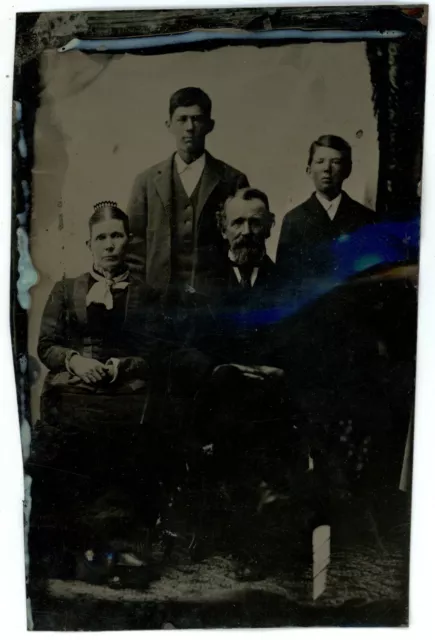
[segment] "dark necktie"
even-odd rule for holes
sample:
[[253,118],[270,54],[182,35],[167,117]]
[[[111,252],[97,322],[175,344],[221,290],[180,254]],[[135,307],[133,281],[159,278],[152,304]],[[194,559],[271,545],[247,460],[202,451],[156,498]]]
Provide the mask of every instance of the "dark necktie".
[[244,289],[250,289],[252,285],[251,284],[251,278],[253,270],[253,268],[251,267],[244,267],[244,268],[239,266],[238,268],[241,278],[240,282],[240,286]]

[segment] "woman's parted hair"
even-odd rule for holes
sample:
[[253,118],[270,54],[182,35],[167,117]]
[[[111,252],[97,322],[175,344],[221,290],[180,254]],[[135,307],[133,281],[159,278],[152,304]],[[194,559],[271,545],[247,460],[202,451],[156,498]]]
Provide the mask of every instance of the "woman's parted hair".
[[130,228],[129,219],[125,212],[119,208],[116,202],[112,201],[103,201],[94,205],[94,212],[90,218],[88,224],[90,233],[92,233],[92,229],[94,225],[100,222],[108,220],[120,220],[123,224],[124,230],[127,236],[130,234]]

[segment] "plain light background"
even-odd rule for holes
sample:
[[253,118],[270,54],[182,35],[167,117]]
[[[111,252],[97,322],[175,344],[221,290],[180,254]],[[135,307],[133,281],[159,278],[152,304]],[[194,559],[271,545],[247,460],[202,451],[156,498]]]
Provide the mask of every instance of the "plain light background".
[[[169,156],[174,149],[174,140],[165,127],[170,94],[182,86],[200,86],[212,97],[215,129],[207,138],[207,147],[212,154],[246,173],[251,184],[267,192],[277,222],[269,247],[273,258],[283,215],[310,195],[312,184],[305,171],[310,143],[320,135],[330,133],[343,136],[353,146],[354,170],[346,186],[352,196],[372,207],[375,203],[378,166],[377,130],[371,97],[372,89],[364,43],[323,44],[313,43],[259,49],[254,47],[227,47],[209,52],[190,52],[150,56],[93,54],[49,51],[42,56],[41,64],[44,87],[35,127],[35,150],[32,255],[37,271],[57,278],[64,270],[69,275],[75,275],[88,266],[88,255],[84,248],[87,231],[86,224],[95,203],[103,199],[112,199],[126,207],[133,180],[138,173]],[[63,235],[57,232],[60,213],[63,219]],[[47,242],[51,247],[50,257],[46,252]]]
[[[309,196],[314,187],[305,172],[310,143],[325,132],[340,135],[351,143],[354,154],[354,168],[346,187],[351,195],[371,207],[375,206],[378,165],[377,126],[371,98],[372,88],[364,43],[307,43],[259,49],[255,47],[227,47],[209,52],[188,52],[149,56],[46,52],[41,59],[43,90],[35,127],[35,162],[33,176],[33,204],[31,256],[41,282],[33,289],[29,333],[31,355],[35,355],[42,310],[53,284],[64,275],[75,276],[90,268],[90,255],[85,243],[88,236],[87,222],[97,201],[114,200],[125,210],[134,178],[139,172],[169,156],[174,151],[174,140],[165,127],[170,94],[182,86],[200,86],[212,98],[215,129],[207,138],[207,147],[212,154],[246,173],[251,184],[268,193],[277,220],[269,244],[269,252],[274,258],[280,228],[284,214]],[[38,417],[42,376],[39,384],[33,388],[33,417]]]
[[[433,420],[435,413],[435,395],[432,390],[435,376],[435,342],[433,336],[435,321],[435,298],[433,294],[435,283],[435,218],[431,213],[435,208],[435,186],[431,177],[435,170],[435,163],[431,151],[435,143],[435,121],[432,115],[435,105],[434,36],[429,38],[425,144],[425,160],[423,184],[423,226],[420,280],[418,370],[414,486],[411,580],[411,630],[357,629],[286,629],[264,632],[269,638],[290,633],[296,638],[311,639],[356,636],[360,638],[393,638],[405,632],[409,638],[431,638],[435,629],[433,610],[433,575],[435,571],[435,555],[433,551],[435,466],[433,462],[435,439]],[[1,347],[3,405],[1,415],[2,439],[0,449],[0,548],[3,552],[0,586],[0,627],[6,638],[26,638],[22,512],[23,480],[15,386],[10,343],[9,316],[9,287],[11,155],[11,116],[14,27],[14,11],[35,10],[33,0],[15,0],[14,6],[1,5],[0,105],[1,109],[0,148],[0,196],[1,200],[0,233],[1,249],[0,253]],[[74,0],[74,9],[94,9],[121,8],[117,0]],[[228,640],[229,637],[246,638],[256,632],[244,631],[195,632],[195,636],[219,637]],[[40,10],[55,10],[72,8],[65,0],[42,0],[37,4]],[[78,632],[54,633],[39,632],[38,638],[76,638]],[[130,0],[128,8],[161,7],[162,3]],[[143,632],[118,632],[115,637],[127,639],[142,636]],[[242,6],[262,6],[259,2],[235,0],[232,4]],[[294,3],[276,1],[272,4],[316,4],[300,0]],[[110,632],[98,634],[103,640],[114,637]],[[184,3],[173,0],[170,6],[182,7]],[[190,0],[188,6],[199,6],[203,3]],[[427,4],[435,5],[434,0],[428,0]],[[220,6],[227,6],[229,2],[222,2]],[[219,2],[215,0],[212,6],[218,6]],[[333,5],[336,1],[323,3]],[[194,632],[184,631],[184,635]]]

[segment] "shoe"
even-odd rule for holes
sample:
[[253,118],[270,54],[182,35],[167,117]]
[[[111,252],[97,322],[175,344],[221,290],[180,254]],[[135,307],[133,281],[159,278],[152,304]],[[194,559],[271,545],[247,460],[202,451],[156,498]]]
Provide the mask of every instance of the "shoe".
[[76,562],[76,579],[91,584],[105,584],[113,572],[113,567],[116,561],[116,556],[113,552],[101,553],[96,553],[93,549],[89,549],[85,552],[78,555]]
[[237,581],[244,582],[255,582],[263,580],[267,577],[264,567],[259,564],[253,560],[249,562],[237,561],[235,568],[235,576]]

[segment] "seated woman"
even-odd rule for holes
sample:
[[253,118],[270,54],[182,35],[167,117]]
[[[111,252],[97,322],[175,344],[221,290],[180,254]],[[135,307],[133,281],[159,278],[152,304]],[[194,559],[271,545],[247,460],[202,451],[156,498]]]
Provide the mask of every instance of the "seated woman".
[[[41,401],[41,430],[38,438],[51,459],[50,463],[44,462],[45,471],[34,497],[43,501],[42,511],[48,506],[57,513],[61,530],[67,531],[71,539],[66,543],[90,552],[85,557],[94,559],[99,551],[111,552],[111,538],[123,537],[122,522],[127,530],[152,527],[158,516],[158,484],[156,471],[153,467],[153,433],[150,421],[160,381],[165,389],[165,371],[160,346],[165,344],[160,304],[156,293],[130,274],[124,260],[129,242],[129,219],[113,202],[103,202],[96,205],[89,222],[90,237],[87,243],[94,263],[90,271],[75,278],[65,278],[54,286],[43,313],[38,348],[39,358],[48,369]],[[113,486],[115,490],[109,505],[100,499]],[[127,548],[121,550],[124,560],[137,562]],[[112,511],[118,513],[114,529],[108,526]],[[124,502],[113,504],[113,496],[120,492]],[[93,512],[88,505],[94,500]],[[96,523],[101,523],[99,532]]]
[[[95,206],[95,210],[89,221],[90,237],[87,244],[92,254],[93,264],[91,271],[76,278],[64,279],[56,284],[47,302],[42,320],[38,349],[38,356],[50,371],[46,381],[46,389],[61,386],[63,391],[72,393],[85,390],[91,394],[112,393],[112,385],[119,392],[122,386],[122,393],[135,393],[146,386],[149,364],[143,356],[132,355],[131,335],[125,329],[127,318],[131,326],[130,315],[135,313],[150,301],[156,302],[156,294],[139,280],[131,276],[124,261],[129,239],[129,221],[127,216],[112,202],[102,202]],[[151,310],[150,318],[156,323],[155,306]],[[148,347],[153,347],[152,339]]]

